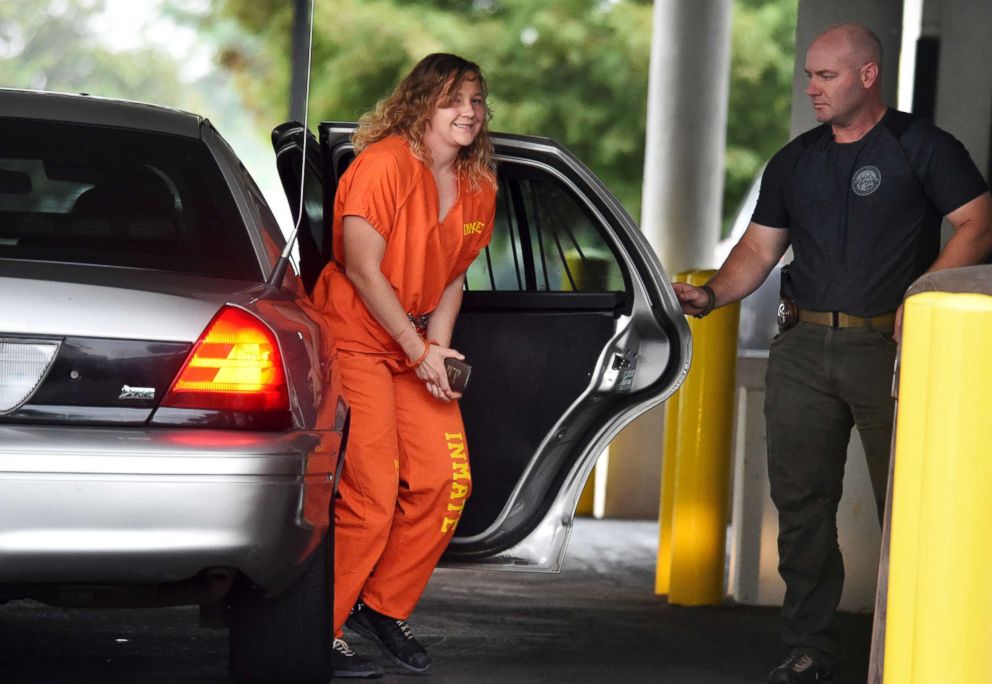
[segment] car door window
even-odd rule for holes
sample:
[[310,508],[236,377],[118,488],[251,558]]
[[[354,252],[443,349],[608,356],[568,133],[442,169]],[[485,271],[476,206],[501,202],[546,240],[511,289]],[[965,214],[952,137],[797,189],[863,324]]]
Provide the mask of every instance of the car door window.
[[546,173],[538,173],[519,163],[505,162],[500,165],[500,182],[493,236],[490,244],[469,268],[466,279],[466,290],[473,291],[616,292],[624,290],[623,274],[618,259],[600,233],[591,214],[560,181]]
[[468,268],[466,290],[452,344],[473,362],[473,387],[461,401],[471,454],[476,493],[463,514],[450,551],[457,553],[464,540],[482,535],[496,523],[525,473],[546,469],[558,476],[566,458],[546,452],[535,470],[537,451],[559,420],[586,390],[601,353],[615,332],[618,318],[629,306],[631,297],[621,260],[603,233],[608,227],[569,178],[552,167],[523,158],[503,157],[498,164],[499,193],[491,243]]

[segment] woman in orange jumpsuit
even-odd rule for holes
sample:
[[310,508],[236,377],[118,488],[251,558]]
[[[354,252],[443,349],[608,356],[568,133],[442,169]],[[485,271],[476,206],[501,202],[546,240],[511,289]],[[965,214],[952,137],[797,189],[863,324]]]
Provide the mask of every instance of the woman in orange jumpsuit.
[[333,372],[339,374],[351,412],[350,434],[335,515],[335,675],[372,678],[382,670],[356,656],[340,638],[343,624],[376,642],[393,662],[409,672],[424,673],[432,662],[406,623],[452,535],[471,488],[466,442],[457,394],[448,387],[444,358],[464,358],[450,344],[468,266],[489,242],[495,213],[496,179],[488,125],[487,87],[479,66],[454,55],[436,53],[423,59],[386,99],[361,118],[352,139],[358,155],[341,179],[334,202],[333,259],[321,274],[314,292],[315,303],[325,312],[334,340]]

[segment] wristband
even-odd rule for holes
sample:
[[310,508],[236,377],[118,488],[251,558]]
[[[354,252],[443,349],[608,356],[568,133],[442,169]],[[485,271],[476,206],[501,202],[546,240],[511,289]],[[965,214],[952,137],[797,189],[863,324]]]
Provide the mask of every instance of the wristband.
[[412,362],[405,360],[406,366],[409,368],[415,368],[422,364],[425,361],[430,349],[430,345],[439,346],[439,344],[436,340],[430,339],[432,340],[424,340],[425,345],[423,353],[416,361]]
[[424,344],[424,350],[420,357],[415,361],[412,362],[407,359],[405,361],[407,368],[415,368],[421,365],[427,357],[430,349],[430,344],[427,340],[423,340]]
[[707,304],[701,309],[699,313],[692,315],[696,318],[702,318],[709,314],[715,307],[716,301],[716,297],[714,292],[708,284],[703,284],[699,289],[703,290],[707,296]]

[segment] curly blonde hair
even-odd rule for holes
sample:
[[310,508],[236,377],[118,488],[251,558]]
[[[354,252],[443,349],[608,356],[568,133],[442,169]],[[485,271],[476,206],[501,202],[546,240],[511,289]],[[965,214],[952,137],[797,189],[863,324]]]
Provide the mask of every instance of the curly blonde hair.
[[[432,156],[423,139],[427,125],[439,103],[450,101],[465,80],[478,80],[484,100],[488,97],[488,86],[479,65],[452,54],[435,52],[422,59],[388,97],[378,102],[373,110],[362,115],[351,138],[357,153],[374,143],[392,135],[398,135],[407,140],[413,154],[419,159],[429,164]],[[468,179],[473,190],[478,190],[483,182],[496,186],[494,154],[488,126],[492,113],[486,102],[486,113],[479,132],[472,144],[461,149],[455,162],[456,171]]]

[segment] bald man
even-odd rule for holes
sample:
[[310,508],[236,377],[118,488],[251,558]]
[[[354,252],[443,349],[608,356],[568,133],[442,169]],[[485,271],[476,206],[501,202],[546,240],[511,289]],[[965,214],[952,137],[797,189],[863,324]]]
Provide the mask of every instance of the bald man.
[[[765,404],[770,490],[779,514],[779,569],[786,585],[780,630],[790,656],[768,676],[772,684],[827,681],[836,677],[842,657],[835,619],[845,576],[837,538],[836,520],[850,431],[856,425],[863,444],[880,517],[884,508],[894,404],[889,392],[901,321],[901,300],[910,283],[925,272],[980,263],[992,248],[992,203],[986,183],[960,142],[922,118],[886,107],[880,91],[881,49],[878,38],[864,26],[842,23],[816,37],[806,54],[807,93],[821,125],[791,141],[771,159],[764,173],[758,202],[748,229],[714,277],[703,288],[679,283],[673,285],[686,313],[697,317],[748,295],[760,285],[792,244],[794,259],[784,270],[778,334],[770,345]],[[940,224],[944,217],[956,230],[941,253]]]

